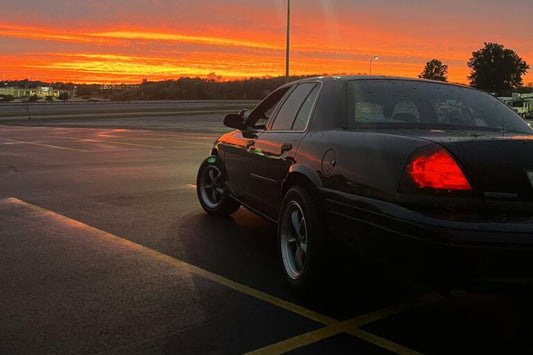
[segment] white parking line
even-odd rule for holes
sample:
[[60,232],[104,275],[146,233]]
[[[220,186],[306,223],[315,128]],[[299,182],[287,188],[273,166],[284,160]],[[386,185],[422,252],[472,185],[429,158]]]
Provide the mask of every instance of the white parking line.
[[26,144],[40,146],[57,149],[64,150],[76,151],[81,152],[90,152],[87,150],[85,150],[74,148],[65,147],[48,144],[33,142],[17,140],[14,139],[0,138],[10,143],[22,144]]
[[[185,143],[195,145],[200,145],[206,147],[212,146],[212,142],[201,142],[193,141],[185,139],[174,139],[152,138],[135,137],[127,136],[120,137],[118,136],[112,136],[100,135],[100,137],[107,139],[79,138],[59,136],[49,136],[50,138],[59,139],[66,139],[82,141],[102,142],[106,142],[127,145],[134,145],[143,147],[158,148],[164,148],[166,147],[147,145],[143,144],[123,142],[123,140],[134,140],[132,141],[140,140],[155,141],[177,143]],[[108,137],[114,140],[107,140]]]
[[204,142],[200,142],[188,140],[187,138],[182,139],[178,138],[171,139],[157,138],[153,138],[133,137],[112,137],[112,138],[117,139],[121,139],[142,140],[154,141],[169,142],[174,142],[191,144],[195,145],[210,146],[211,144],[212,143]]
[[120,142],[108,140],[85,139],[82,139],[80,140],[91,142],[107,143],[114,144],[125,145],[143,147],[160,149],[162,149],[165,147],[140,144],[123,142]]

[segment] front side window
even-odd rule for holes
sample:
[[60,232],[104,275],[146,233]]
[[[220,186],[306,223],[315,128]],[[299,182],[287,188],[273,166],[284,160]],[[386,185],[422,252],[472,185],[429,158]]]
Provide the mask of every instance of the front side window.
[[532,133],[531,128],[505,105],[495,98],[483,92],[465,87],[443,84],[410,80],[352,80],[347,83],[347,108],[346,127],[351,128],[373,127],[458,129],[486,129],[503,130],[527,133]]
[[255,129],[265,129],[267,121],[270,119],[272,114],[273,114],[285,95],[292,87],[284,87],[275,91],[265,98],[250,114],[247,120],[246,125]]

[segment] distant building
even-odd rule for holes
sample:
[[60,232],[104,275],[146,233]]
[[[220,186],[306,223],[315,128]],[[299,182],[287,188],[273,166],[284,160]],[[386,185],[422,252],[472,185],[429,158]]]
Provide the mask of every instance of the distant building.
[[35,95],[38,97],[46,97],[48,96],[57,97],[66,92],[70,98],[76,96],[76,89],[69,90],[61,89],[56,89],[52,87],[46,86],[40,86],[33,88],[25,88],[5,86],[0,88],[0,95],[11,95],[15,98],[29,97]]

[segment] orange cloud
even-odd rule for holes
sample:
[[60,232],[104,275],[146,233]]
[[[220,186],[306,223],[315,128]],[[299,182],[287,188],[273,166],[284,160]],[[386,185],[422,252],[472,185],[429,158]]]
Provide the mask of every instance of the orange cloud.
[[234,39],[187,35],[171,33],[143,32],[128,31],[112,31],[114,32],[93,33],[89,36],[104,38],[125,39],[137,39],[148,40],[167,41],[188,42],[226,46],[236,46],[257,48],[270,49],[282,49],[281,47],[267,43],[245,41]]
[[[260,76],[276,76],[284,74],[284,37],[267,31],[263,34],[250,32],[243,33],[237,28],[208,29],[203,33],[191,33],[150,28],[131,28],[118,24],[114,28],[99,32],[84,30],[67,31],[63,29],[0,23],[0,37],[21,41],[30,41],[26,48],[30,50],[4,55],[6,48],[0,50],[0,77],[17,78],[32,77],[52,81],[139,83],[144,77],[153,80],[173,79],[184,76],[206,76],[214,72],[226,79]],[[429,39],[423,36],[415,37],[408,33],[394,33],[390,30],[367,29],[349,23],[331,24],[330,31],[322,35],[313,23],[314,19],[302,19],[294,26],[291,49],[291,73],[296,75],[369,73],[369,59],[377,54],[381,58],[373,64],[373,74],[412,77],[416,77],[422,70],[425,62],[436,57],[449,66],[449,81],[466,83],[469,70],[466,63],[472,52],[472,43],[465,40],[459,46],[454,38]],[[520,55],[533,66],[533,54],[529,51]],[[533,75],[529,74],[523,78],[525,84],[533,81]]]

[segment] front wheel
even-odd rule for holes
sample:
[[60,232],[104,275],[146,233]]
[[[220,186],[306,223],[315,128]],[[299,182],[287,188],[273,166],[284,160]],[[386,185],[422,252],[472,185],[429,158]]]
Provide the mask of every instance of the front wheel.
[[298,294],[305,294],[311,289],[318,285],[324,272],[324,266],[325,251],[323,247],[325,236],[325,228],[318,204],[313,200],[306,189],[300,186],[295,186],[288,190],[283,200],[278,226],[278,248],[283,274],[292,291]]
[[197,176],[197,193],[200,204],[205,211],[210,214],[226,216],[235,212],[239,209],[240,204],[229,196],[225,187],[225,178],[223,166],[217,156],[210,156],[203,161],[199,169]]

